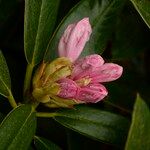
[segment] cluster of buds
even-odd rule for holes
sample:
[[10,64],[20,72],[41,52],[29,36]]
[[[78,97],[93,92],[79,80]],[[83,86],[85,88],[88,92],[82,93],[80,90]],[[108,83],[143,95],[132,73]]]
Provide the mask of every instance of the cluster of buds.
[[116,64],[112,63],[104,63],[103,58],[99,55],[95,54],[91,55],[78,59],[86,43],[89,39],[92,32],[91,26],[89,22],[89,18],[85,18],[80,21],[76,23],[69,25],[63,34],[59,42],[58,47],[59,58],[56,59],[50,63],[42,63],[35,74],[33,80],[33,90],[32,94],[35,99],[40,102],[44,103],[50,107],[56,106],[59,107],[70,107],[75,104],[86,103],[95,103],[103,99],[107,96],[108,92],[107,89],[100,83],[112,81],[117,79],[121,76],[123,69],[122,67]]

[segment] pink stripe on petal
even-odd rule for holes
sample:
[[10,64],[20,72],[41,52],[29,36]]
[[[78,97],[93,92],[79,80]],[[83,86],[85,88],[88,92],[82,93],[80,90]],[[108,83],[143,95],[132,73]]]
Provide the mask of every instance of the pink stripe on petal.
[[78,60],[74,63],[74,66],[72,74],[72,78],[75,80],[77,80],[84,77],[89,76],[90,76],[91,73],[97,72],[97,68],[103,65],[104,64],[104,60],[103,59],[100,55],[94,54],[92,55],[90,55],[85,57]]
[[68,51],[65,50],[68,43],[67,43],[70,37],[72,31],[75,26],[75,24],[70,24],[65,31],[59,42],[58,48],[59,56],[62,57],[66,56],[67,55],[66,52]]
[[82,101],[83,101],[87,103],[95,103],[101,100],[106,96],[107,96],[108,93],[106,89],[103,85],[99,84],[91,84],[87,86],[80,89],[78,92],[76,99]]
[[58,81],[58,82],[60,86],[60,91],[58,95],[59,96],[63,98],[70,99],[70,98],[74,98],[76,96],[78,88],[77,84],[72,80],[67,78],[64,78]]
[[99,66],[99,70],[95,73],[90,76],[92,79],[92,83],[102,82],[106,82],[113,81],[117,79],[121,76],[123,71],[123,67],[120,66],[116,64],[110,63],[106,63],[100,67]]
[[89,39],[90,36],[92,32],[91,26],[89,22],[89,18],[83,18],[83,19],[76,23],[69,25],[62,36],[59,43],[58,48],[58,52],[60,57],[67,57],[74,61],[78,58],[84,48],[84,47],[86,43]]

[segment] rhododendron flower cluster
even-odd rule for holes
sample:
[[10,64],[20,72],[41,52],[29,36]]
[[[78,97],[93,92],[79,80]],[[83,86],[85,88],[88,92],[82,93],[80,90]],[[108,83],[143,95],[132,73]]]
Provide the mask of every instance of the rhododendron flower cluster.
[[95,103],[103,99],[109,93],[102,83],[112,81],[118,79],[122,75],[123,69],[122,67],[116,64],[112,63],[105,63],[103,58],[99,55],[95,54],[90,55],[82,58],[78,58],[83,50],[87,41],[89,40],[92,32],[91,26],[89,22],[89,18],[83,18],[82,20],[76,23],[69,25],[64,32],[58,44],[58,48],[59,58],[58,58],[50,63],[43,63],[38,70],[35,75],[33,81],[33,97],[40,102],[47,103],[49,106],[53,104],[64,107],[80,103]]

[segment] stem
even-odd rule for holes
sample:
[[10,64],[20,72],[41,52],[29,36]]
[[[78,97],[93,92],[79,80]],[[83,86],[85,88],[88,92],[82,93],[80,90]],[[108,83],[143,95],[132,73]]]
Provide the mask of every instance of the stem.
[[26,92],[30,90],[30,86],[32,74],[34,65],[32,64],[28,64],[27,66],[25,78],[24,85],[24,97],[26,94]]
[[59,114],[57,113],[51,113],[41,112],[37,112],[36,115],[38,117],[50,118],[51,117],[59,116]]
[[111,106],[121,110],[121,111],[125,112],[129,114],[131,114],[131,111],[121,107],[112,103],[108,101],[104,101],[106,104],[111,105]]
[[32,103],[32,111],[34,112],[38,106],[39,104],[39,102],[35,101],[36,102]]
[[7,97],[11,106],[14,108],[18,107],[17,106],[17,104],[11,92],[10,93],[8,97]]

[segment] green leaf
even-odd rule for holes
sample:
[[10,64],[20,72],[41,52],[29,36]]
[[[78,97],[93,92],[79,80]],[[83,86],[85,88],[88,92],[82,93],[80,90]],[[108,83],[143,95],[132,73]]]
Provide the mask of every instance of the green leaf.
[[126,145],[126,150],[135,150],[133,149],[142,150],[150,150],[150,110],[147,104],[138,96],[136,100],[136,102],[134,106],[134,111],[133,111],[131,127],[130,128]]
[[142,18],[149,28],[150,28],[150,1],[148,0],[131,0],[131,1],[133,4],[135,8],[138,12]]
[[122,7],[124,3],[124,1],[120,0],[83,0],[77,4],[73,9],[72,8],[66,17],[65,17],[58,27],[54,35],[50,41],[46,54],[44,59],[47,61],[51,59],[53,59],[57,57],[57,48],[59,40],[64,31],[69,24],[76,22],[80,20],[85,17],[89,17],[90,18],[90,22],[92,26],[93,31],[91,37],[89,41],[86,45],[85,47],[82,55],[85,55],[90,54],[95,52],[100,53],[102,53],[104,49],[105,48],[110,36],[112,33],[112,29],[116,19],[116,17],[119,11]]
[[128,129],[129,124],[128,120],[123,117],[109,112],[96,109],[88,107],[82,106],[78,106],[73,109],[64,109],[60,111],[58,111],[59,116],[54,119],[63,125],[76,131],[80,133],[95,139],[112,144],[120,145],[124,143],[126,138],[126,136]]
[[59,2],[61,0],[26,0],[25,3],[25,20],[24,39],[25,51],[27,62],[33,65],[33,66],[37,64],[42,60],[50,37],[51,37],[53,29],[55,24]]
[[35,141],[35,145],[37,150],[61,150],[57,145],[50,141],[46,139],[41,137],[35,136],[34,141]]
[[27,105],[21,105],[8,114],[1,124],[0,127],[0,149],[3,150],[9,149],[10,150],[18,149],[19,150],[27,150],[33,137],[36,129],[36,119],[35,114],[36,113],[32,112],[31,106]]
[[0,52],[0,94],[6,97],[8,97],[10,93],[11,89],[11,82],[8,68],[6,62],[6,61],[1,51]]

